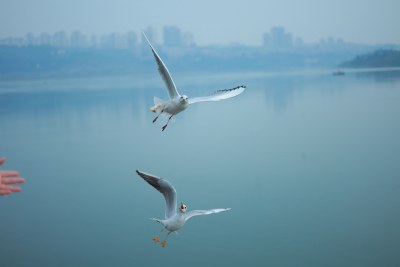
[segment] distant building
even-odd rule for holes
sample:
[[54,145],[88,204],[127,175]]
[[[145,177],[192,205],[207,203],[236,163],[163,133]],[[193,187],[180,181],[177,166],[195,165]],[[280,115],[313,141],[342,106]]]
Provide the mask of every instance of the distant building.
[[100,38],[99,46],[102,48],[112,48],[113,46],[113,44],[112,35],[108,34],[104,35],[101,35]]
[[39,37],[39,45],[44,45],[48,46],[52,45],[52,38],[49,34],[45,33],[42,33]]
[[24,38],[22,37],[7,37],[9,38],[1,39],[0,41],[0,45],[15,46],[21,46],[26,45],[26,42]]
[[327,39],[320,39],[319,44],[319,48],[325,50],[335,50],[342,49],[345,45],[345,43],[343,39],[342,38],[338,38],[336,39],[332,37],[328,37]]
[[85,47],[86,45],[86,36],[79,31],[75,31],[71,34],[70,43],[72,47]]
[[293,46],[293,39],[292,34],[286,32],[284,28],[282,27],[273,27],[270,32],[271,33],[265,33],[263,36],[263,46],[268,48],[277,49],[285,49],[289,48]]
[[111,47],[115,49],[126,49],[127,47],[127,39],[125,34],[113,33],[111,36]]
[[[82,47],[116,49],[129,49],[136,55],[148,50],[148,46],[147,42],[140,32],[139,36],[135,31],[130,31],[126,33],[114,33],[97,36],[98,35],[87,35],[77,30],[68,35],[65,31],[58,31],[53,34],[43,33],[36,37],[33,33],[28,33],[22,37],[9,37],[0,39],[0,45],[15,46],[39,46],[41,45],[59,47],[64,48],[69,47],[78,48]],[[163,28],[164,38],[163,40],[166,47],[171,50],[184,46],[189,47],[194,45],[194,36],[189,32],[182,32],[177,26],[167,26]],[[152,27],[147,27],[144,31],[149,40],[154,47],[158,46],[157,30]]]
[[53,42],[52,42],[54,46],[59,47],[67,47],[69,43],[68,40],[67,33],[66,35],[65,31],[58,31],[60,32],[56,32],[53,36]]
[[262,43],[264,47],[272,46],[271,45],[271,41],[270,34],[268,33],[264,33],[262,36]]
[[163,29],[163,42],[164,46],[169,47],[178,47],[183,45],[183,38],[181,30],[176,26],[165,26]]
[[27,35],[26,33],[26,45],[35,45],[37,44],[36,39],[32,33],[28,33]]
[[127,45],[129,49],[136,49],[138,44],[138,39],[136,33],[133,31],[129,31],[127,34]]
[[[144,32],[149,40],[152,44],[153,46],[157,46],[158,42],[157,37],[157,33],[154,27],[148,26],[144,31]],[[142,37],[142,47],[144,47],[148,46],[147,42],[143,36]]]
[[93,48],[95,48],[99,47],[99,45],[98,36],[96,35],[91,35],[90,37],[89,46]]

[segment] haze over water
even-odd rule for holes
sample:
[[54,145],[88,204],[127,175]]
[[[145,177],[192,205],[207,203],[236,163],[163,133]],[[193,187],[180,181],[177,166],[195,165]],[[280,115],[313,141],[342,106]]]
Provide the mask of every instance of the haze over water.
[[[400,75],[398,71],[348,73],[340,78],[327,73],[313,73],[197,75],[175,74],[174,78],[180,92],[192,96],[204,95],[216,90],[246,84],[248,89],[243,95],[227,101],[194,105],[178,116],[165,132],[161,132],[162,122],[150,123],[155,115],[149,111],[154,96],[166,97],[164,86],[156,73],[148,76],[120,76],[97,78],[34,81],[0,82],[0,154],[9,158],[3,169],[18,169],[27,180],[20,195],[0,199],[0,257],[2,266],[239,266],[243,265],[260,266],[396,266],[400,264],[399,247],[400,159]],[[160,194],[135,175],[136,168],[168,179],[176,187],[179,201],[185,202],[189,209],[232,208],[231,212],[192,218],[178,234],[169,238],[166,248],[153,244],[151,239],[160,230],[159,225],[147,218],[164,216],[164,202]]]
[[142,1],[112,0],[90,0],[82,1],[72,0],[65,2],[46,0],[29,1],[23,0],[3,0],[0,4],[0,38],[11,36],[23,36],[28,33],[38,35],[42,33],[52,33],[62,30],[71,32],[78,30],[88,34],[122,33],[130,30],[141,31],[150,25],[160,28],[165,25],[178,25],[186,31],[193,32],[196,37],[196,43],[202,46],[216,44],[240,43],[250,45],[260,45],[262,40],[260,36],[274,26],[281,25],[297,36],[303,38],[306,43],[317,42],[322,38],[334,37],[341,38],[350,43],[383,44],[395,44],[400,42],[400,34],[399,29],[400,19],[398,15],[400,4],[398,0],[339,0],[333,1],[305,0],[300,2],[295,0],[279,1],[265,1],[261,0],[239,1],[234,2],[226,0],[215,1],[205,0],[201,2],[172,0],[168,1],[154,0],[150,3]]

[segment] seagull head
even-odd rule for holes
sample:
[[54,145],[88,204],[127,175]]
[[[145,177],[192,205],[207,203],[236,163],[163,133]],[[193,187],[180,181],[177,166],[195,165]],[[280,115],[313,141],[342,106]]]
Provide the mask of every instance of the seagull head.
[[188,101],[188,96],[184,95],[181,95],[180,98],[180,102],[183,103],[187,103]]
[[186,205],[185,204],[181,202],[179,209],[179,210],[181,213],[185,213],[187,209]]

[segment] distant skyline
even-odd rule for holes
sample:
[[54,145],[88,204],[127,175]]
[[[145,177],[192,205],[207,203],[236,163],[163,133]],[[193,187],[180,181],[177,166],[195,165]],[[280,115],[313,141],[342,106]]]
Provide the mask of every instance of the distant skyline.
[[[112,33],[99,35],[91,34],[87,34],[80,31],[76,31],[69,33],[65,31],[60,31],[53,33],[43,33],[36,35],[32,33],[28,33],[23,36],[12,36],[4,38],[0,38],[0,45],[17,46],[39,46],[43,45],[57,47],[105,48],[124,49],[136,49],[144,45],[146,48],[148,45],[141,33],[136,31],[131,31],[123,33]],[[327,48],[334,49],[343,48],[347,45],[352,45],[351,43],[347,43],[341,38],[331,38],[322,39],[317,43],[304,43],[302,38],[286,31],[284,27],[279,26],[277,27],[272,27],[269,31],[264,33],[262,37],[262,43],[253,47],[262,47],[272,50],[290,50],[294,48],[303,48],[317,45]],[[153,44],[168,47],[185,47],[187,48],[196,46],[195,37],[191,32],[183,31],[177,26],[173,25],[163,26],[161,35],[154,27],[147,27],[144,31],[149,39]],[[251,47],[251,45],[246,46]]]
[[296,37],[301,37],[305,43],[317,43],[320,39],[335,38],[341,38],[350,43],[379,44],[400,43],[400,18],[398,14],[400,9],[400,0],[339,0],[333,1],[315,0],[293,1],[295,0],[275,1],[252,0],[236,2],[224,0],[218,1],[205,0],[201,1],[155,0],[150,2],[125,0],[104,1],[86,0],[81,1],[73,0],[66,1],[56,0],[0,0],[0,39],[12,36],[24,36],[28,33],[39,35],[43,33],[54,33],[61,30],[71,33],[77,30],[89,35],[94,34],[124,33],[132,30],[138,32],[152,25],[157,31],[160,39],[163,26],[175,25],[186,31],[193,33],[197,45],[206,45],[239,43],[249,45],[261,45],[263,41],[261,36],[275,26],[282,26]]

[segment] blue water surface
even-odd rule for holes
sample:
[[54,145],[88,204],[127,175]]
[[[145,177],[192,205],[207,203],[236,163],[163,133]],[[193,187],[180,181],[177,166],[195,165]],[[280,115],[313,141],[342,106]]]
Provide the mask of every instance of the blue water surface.
[[[245,93],[233,99],[216,103],[201,103],[191,106],[171,123],[165,132],[161,132],[162,120],[152,123],[154,116],[149,109],[153,104],[153,96],[167,97],[162,81],[157,74],[87,78],[0,82],[0,154],[8,157],[1,169],[17,169],[27,181],[22,193],[0,198],[0,266],[97,266],[400,266],[400,70],[350,72],[337,78],[329,72],[200,74],[180,73],[173,75],[179,91],[189,96],[199,96],[243,84],[247,86]],[[151,240],[161,227],[147,218],[164,216],[164,201],[160,194],[135,174],[136,169],[153,173],[171,181],[178,193],[178,201],[183,201],[189,209],[232,208],[229,212],[192,218],[177,235],[170,236],[165,249]]]

